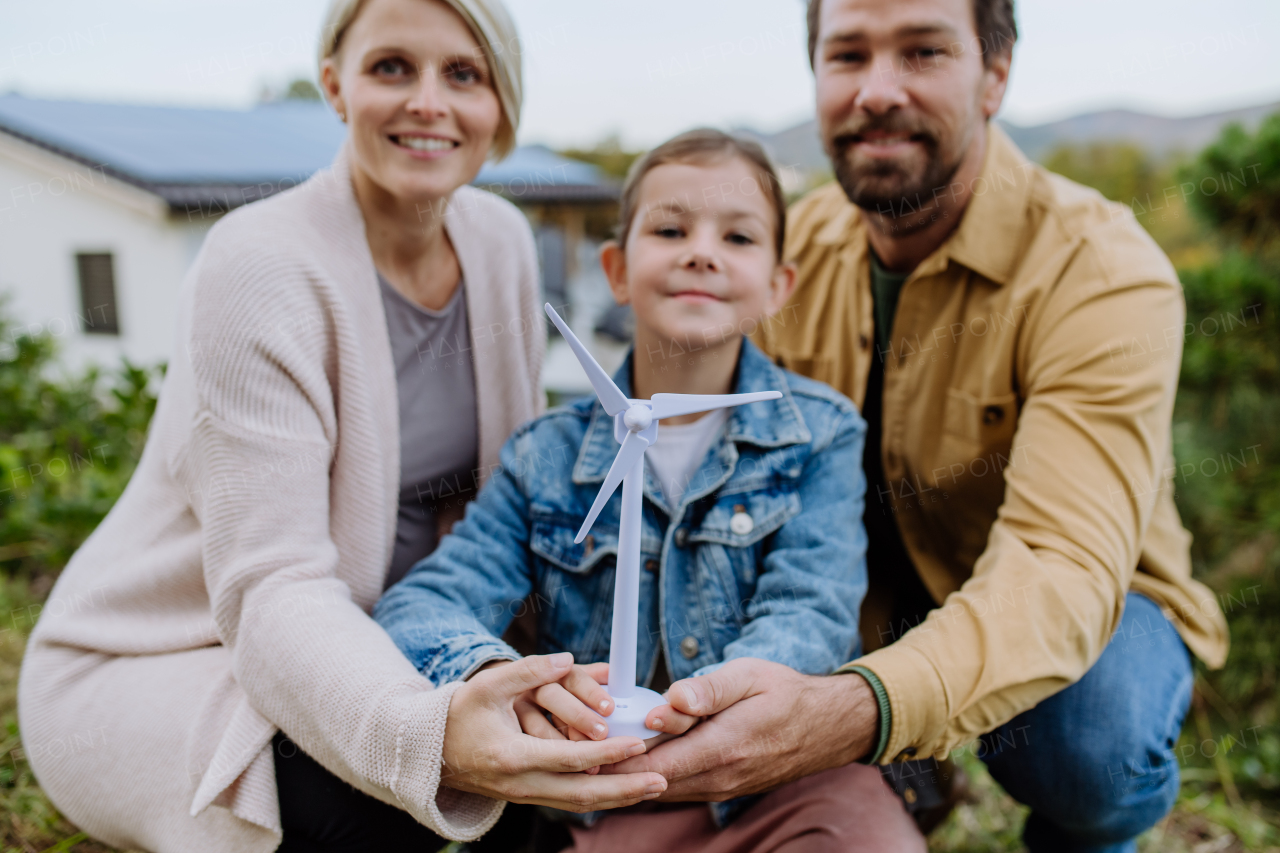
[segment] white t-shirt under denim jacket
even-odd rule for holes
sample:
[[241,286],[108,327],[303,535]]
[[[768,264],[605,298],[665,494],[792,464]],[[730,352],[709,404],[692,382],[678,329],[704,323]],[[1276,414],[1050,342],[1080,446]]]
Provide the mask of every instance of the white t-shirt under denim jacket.
[[[859,653],[858,613],[867,585],[862,515],[865,485],[861,464],[866,425],[851,402],[832,388],[777,367],[747,339],[743,341],[733,393],[779,390],[783,398],[727,409],[720,425],[709,415],[686,427],[660,427],[659,441],[649,452],[643,513],[637,683],[651,684],[664,657],[673,680],[704,674],[735,657],[754,657],[778,662],[808,674],[827,674]],[[373,615],[415,666],[437,685],[465,679],[487,661],[519,657],[499,639],[513,618],[531,607],[537,612],[539,654],[571,651],[579,663],[608,660],[620,495],[611,498],[583,543],[572,541],[618,451],[612,420],[592,397],[555,409],[515,431],[502,450],[501,466],[440,546],[383,596]],[[721,827],[754,798],[710,805]],[[630,393],[630,356],[613,378],[624,394]],[[604,813],[582,816],[589,825]]]

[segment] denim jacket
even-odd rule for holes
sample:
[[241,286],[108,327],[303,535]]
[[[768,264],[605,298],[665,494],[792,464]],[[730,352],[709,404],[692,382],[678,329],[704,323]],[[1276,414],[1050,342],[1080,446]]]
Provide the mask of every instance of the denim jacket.
[[[734,393],[779,390],[783,398],[736,407],[676,506],[669,506],[647,465],[644,487],[637,684],[648,684],[654,676],[661,644],[673,680],[712,672],[730,658],[753,657],[781,663],[808,674],[826,674],[859,654],[858,614],[867,584],[862,516],[865,482],[861,464],[866,425],[850,401],[829,387],[776,366],[748,340],[743,339]],[[520,657],[498,637],[528,607],[536,610],[538,653],[572,652],[577,663],[608,661],[621,490],[613,495],[582,544],[572,541],[619,449],[610,418],[592,396],[560,407],[518,429],[503,448],[498,469],[448,537],[379,600],[373,615],[415,666],[437,685],[467,678],[487,661]],[[624,394],[629,394],[633,352],[613,378]]]

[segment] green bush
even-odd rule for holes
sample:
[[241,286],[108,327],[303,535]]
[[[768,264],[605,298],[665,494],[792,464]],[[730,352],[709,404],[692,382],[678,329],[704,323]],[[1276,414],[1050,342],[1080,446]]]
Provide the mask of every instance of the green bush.
[[156,403],[155,388],[163,368],[144,368],[125,363],[109,373],[93,367],[74,373],[58,371],[54,338],[15,335],[12,322],[0,311],[0,458],[0,567],[10,574],[34,577],[56,573],[105,515],[122,492],[142,453],[147,427]]
[[1228,798],[1257,798],[1273,807],[1280,803],[1280,711],[1276,706],[1278,658],[1280,654],[1280,476],[1280,114],[1265,120],[1255,134],[1233,125],[1178,173],[1179,181],[1197,188],[1190,196],[1191,207],[1212,230],[1220,248],[1221,261],[1182,272],[1191,329],[1186,339],[1175,428],[1178,463],[1205,467],[1177,484],[1182,519],[1196,537],[1192,552],[1207,581],[1220,593],[1232,635],[1232,650],[1225,669],[1203,675],[1199,692],[1203,700],[1194,734],[1196,763],[1211,767]]
[[1240,243],[1243,249],[1274,263],[1280,259],[1280,113],[1263,121],[1257,132],[1251,135],[1239,125],[1228,126],[1216,141],[1199,154],[1195,160],[1181,171],[1180,180],[1196,185],[1197,191],[1192,194],[1192,204],[1200,215],[1227,238]]
[[1280,320],[1275,312],[1280,303],[1280,281],[1246,253],[1232,249],[1218,265],[1181,273],[1187,302],[1187,328],[1175,422],[1176,455],[1181,469],[1174,483],[1184,523],[1196,534],[1194,553],[1198,563],[1216,564],[1236,545],[1267,530],[1280,530]]

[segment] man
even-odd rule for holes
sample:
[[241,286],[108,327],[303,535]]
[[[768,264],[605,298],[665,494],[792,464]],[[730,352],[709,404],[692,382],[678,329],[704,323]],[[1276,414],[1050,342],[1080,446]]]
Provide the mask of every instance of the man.
[[1016,36],[1011,0],[809,0],[809,33],[821,134],[838,180],[795,205],[787,251],[799,264],[801,285],[784,317],[759,333],[760,342],[781,364],[832,384],[859,404],[869,422],[867,523],[872,584],[862,623],[866,654],[842,668],[842,677],[807,677],[761,661],[733,660],[715,674],[673,684],[671,703],[692,713],[717,715],[688,734],[618,767],[656,769],[671,781],[665,800],[722,799],[777,787],[787,781],[844,763],[942,759],[958,749],[972,748],[1011,795],[1032,808],[1023,836],[1030,850],[1135,850],[1134,838],[1168,812],[1178,791],[1178,771],[1172,752],[1192,691],[1189,650],[1213,668],[1226,659],[1226,626],[1213,594],[1190,578],[1189,541],[1173,504],[1170,424],[1180,360],[1185,307],[1173,267],[1125,209],[1028,162],[990,119],[1002,103]]

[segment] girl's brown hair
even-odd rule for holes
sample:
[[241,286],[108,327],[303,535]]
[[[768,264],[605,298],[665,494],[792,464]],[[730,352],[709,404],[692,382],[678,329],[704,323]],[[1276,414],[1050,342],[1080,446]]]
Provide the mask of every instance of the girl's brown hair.
[[681,134],[659,145],[638,159],[630,168],[622,190],[616,239],[620,247],[625,249],[628,233],[637,214],[637,202],[640,186],[645,176],[657,166],[672,163],[702,163],[733,157],[741,157],[757,168],[756,189],[767,193],[776,216],[775,243],[778,259],[782,258],[785,235],[786,200],[775,170],[763,148],[754,141],[708,128],[699,128]]

